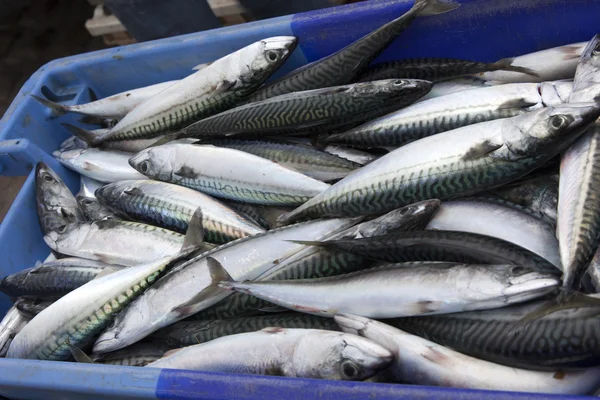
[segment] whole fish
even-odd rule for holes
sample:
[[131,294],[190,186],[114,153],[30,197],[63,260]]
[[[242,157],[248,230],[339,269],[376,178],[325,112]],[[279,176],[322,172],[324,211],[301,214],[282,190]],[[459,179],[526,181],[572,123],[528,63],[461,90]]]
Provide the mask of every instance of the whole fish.
[[0,322],[0,357],[5,357],[14,338],[30,320],[18,310],[15,303],[7,312],[4,317]]
[[63,234],[51,232],[44,237],[46,244],[53,250],[63,254],[125,266],[133,266],[176,254],[183,242],[183,235],[162,228],[135,222],[123,221],[115,219],[108,219],[74,225],[72,229]]
[[266,159],[234,149],[221,148],[209,145],[169,144],[146,149],[131,158],[130,163],[134,168],[150,178],[165,181],[192,188],[207,194],[228,199],[258,204],[291,206],[301,204],[329,187],[329,185]]
[[63,152],[57,151],[53,153],[54,157],[66,167],[85,176],[99,181],[105,183],[115,182],[120,180],[133,179],[145,179],[144,175],[140,174],[129,165],[128,161],[134,154],[118,151],[97,149],[93,148],[83,149],[71,150]]
[[344,239],[316,242],[303,241],[299,243],[343,250],[369,258],[393,263],[411,261],[440,261],[491,264],[505,264],[522,265],[533,268],[543,272],[556,274],[560,272],[553,264],[533,252],[505,240],[493,237],[467,232],[429,230],[412,232],[399,232],[367,238],[357,239]]
[[365,68],[401,33],[409,26],[416,17],[440,14],[451,11],[460,6],[454,2],[448,2],[444,3],[437,0],[415,0],[414,6],[405,13],[334,53],[309,64],[303,66],[291,72],[279,79],[265,85],[250,97],[247,102],[254,102],[289,93],[346,84],[353,81],[357,74]]
[[[371,267],[374,262],[367,258],[338,249],[310,246],[285,259],[278,262],[276,266],[257,278],[259,280],[309,279],[333,276],[358,271]],[[375,219],[358,224],[329,237],[328,240],[371,237],[399,231],[423,230],[440,206],[439,200],[426,200],[391,212]],[[265,301],[246,294],[237,292],[211,307],[196,314],[196,318],[205,319],[214,319],[231,318],[242,315],[254,315],[273,307]]]
[[34,317],[29,323],[14,339],[6,355],[10,358],[53,360],[70,360],[72,346],[84,350],[100,334],[116,315],[162,276],[175,264],[197,250],[197,244],[201,235],[201,216],[199,211],[190,225],[183,247],[174,255],[120,270],[94,279],[62,297]]
[[484,265],[429,262],[417,262],[385,266],[326,278],[268,281],[234,282],[219,263],[209,264],[214,284],[221,288],[249,294],[293,310],[321,316],[332,316],[339,312],[352,313],[373,318],[392,318],[428,314],[443,314],[471,310],[494,308],[538,298],[556,289],[560,282],[556,277],[538,272],[533,269],[517,265]]
[[600,308],[596,306],[562,310],[529,322],[522,330],[514,329],[521,319],[544,304],[543,300],[490,310],[476,311],[435,316],[404,318],[385,321],[391,325],[401,329],[473,357],[513,367],[535,370],[559,370],[595,367],[600,366],[600,345],[597,332],[600,327]]
[[158,342],[162,342],[173,348],[183,347],[202,343],[225,336],[242,333],[255,331],[270,327],[302,329],[322,329],[332,331],[339,331],[338,326],[332,319],[297,313],[285,313],[269,315],[218,320],[192,321],[182,321],[162,329],[152,334],[148,339]]
[[153,343],[143,343],[141,342],[114,352],[101,354],[94,354],[91,358],[95,363],[126,366],[137,366],[142,367],[161,358],[170,349],[164,345]]
[[63,258],[58,260],[43,263],[39,262],[32,268],[28,268],[7,276],[0,283],[0,291],[11,297],[18,297],[23,296],[37,298],[58,298],[92,280],[101,272],[108,273],[109,269],[115,271],[121,268],[120,266],[106,264],[101,262],[77,258]]
[[379,81],[343,85],[286,94],[240,106],[199,121],[184,128],[176,134],[168,135],[161,142],[169,140],[192,137],[199,138],[208,138],[228,136],[235,134],[249,134],[272,135],[320,131],[351,126],[393,111],[410,104],[427,93],[432,87],[431,82],[420,80],[383,80]]
[[75,223],[85,220],[79,209],[75,198],[63,181],[52,169],[42,162],[39,162],[36,166],[35,184],[36,192],[36,203],[39,222],[44,234],[56,231],[66,232]]
[[190,369],[206,371],[311,378],[346,380],[360,380],[368,378],[389,365],[392,359],[391,354],[382,347],[369,340],[353,335],[317,329],[290,329],[271,327],[255,332],[243,333],[223,337],[201,344],[170,351],[162,358],[146,366],[155,368]]
[[485,121],[516,116],[547,105],[543,100],[544,87],[550,87],[552,95],[554,91],[550,84],[525,83],[494,86],[458,92],[417,103],[354,128],[346,132],[326,136],[321,139],[324,143],[339,143],[368,146],[400,146],[412,141],[439,133]]
[[394,354],[394,361],[389,371],[393,381],[412,384],[454,387],[464,389],[476,389],[578,395],[589,394],[597,388],[600,369],[596,368],[579,371],[565,372],[559,369],[551,372],[532,371],[503,366],[465,355],[422,338],[407,333],[380,322],[358,316],[339,314],[334,318],[345,332],[356,334],[379,343]]
[[558,268],[562,268],[558,251],[558,244],[553,227],[536,218],[512,208],[477,199],[466,199],[443,202],[440,208],[428,225],[426,229],[435,230],[469,232],[494,237],[513,243],[542,257]]
[[254,279],[276,266],[278,262],[302,250],[302,246],[287,241],[294,238],[321,238],[328,237],[355,224],[356,219],[332,219],[299,224],[262,233],[222,245],[193,259],[178,267],[160,281],[117,317],[116,322],[99,337],[94,347],[94,352],[103,352],[112,351],[134,343],[161,328],[188,317],[222,300],[229,294],[222,291],[205,291],[212,282],[207,265],[209,256],[228,264],[229,272],[237,279]]
[[[562,285],[566,288],[576,288],[590,258],[600,243],[600,197],[596,195],[596,189],[600,183],[600,123],[596,122],[562,155],[560,167],[557,221],[557,234],[564,273]],[[600,97],[600,79],[596,76],[600,75],[600,35],[596,35],[584,49],[578,66],[569,103],[594,101]]]
[[158,226],[181,233],[186,232],[190,218],[199,206],[202,210],[204,236],[205,240],[214,243],[225,243],[229,241],[263,232],[264,230],[221,203],[197,191],[169,183],[149,180],[141,180],[133,181],[129,180],[109,184],[97,190],[96,195],[101,203],[118,213],[124,215],[130,219]]
[[340,179],[346,176],[361,165],[348,160],[317,149],[311,146],[306,146],[282,141],[264,140],[225,139],[221,140],[211,140],[209,143],[215,146],[235,149],[256,155],[265,158],[302,173],[312,178],[324,181],[328,181]]
[[43,105],[48,107],[61,114],[71,112],[92,116],[110,118],[110,117],[121,118],[140,104],[178,82],[178,80],[172,80],[115,94],[102,99],[83,104],[66,106],[35,95],[30,95]]
[[280,36],[260,40],[213,62],[207,67],[181,80],[138,105],[105,134],[98,136],[80,131],[81,137],[93,146],[98,146],[105,142],[137,139],[154,138],[163,134],[176,131],[196,121],[224,110],[243,99],[251,93],[279,68],[295,48],[297,38],[289,36]]
[[302,219],[319,217],[352,216],[381,213],[418,201],[430,198],[444,199],[449,197],[464,196],[505,184],[522,176],[542,165],[574,142],[600,114],[600,106],[583,104],[557,107],[547,107],[511,118],[489,121],[456,129],[418,140],[391,152],[348,176],[311,199],[295,210],[282,218],[280,222],[287,223]]
[[106,207],[102,205],[96,197],[84,197],[78,195],[76,198],[80,209],[82,213],[88,221],[96,221],[105,219],[109,219],[113,218],[120,219],[118,215]]
[[467,74],[472,74],[490,71],[513,71],[535,76],[535,72],[527,68],[512,65],[514,59],[510,58],[502,59],[493,63],[489,63],[466,60],[447,58],[414,58],[395,61],[382,62],[374,65],[368,68],[355,79],[360,82],[384,79],[398,79],[403,78],[428,80],[432,82],[436,82],[453,78],[457,78]]
[[581,54],[587,42],[575,43],[543,50],[515,57],[511,65],[529,69],[534,71],[537,75],[524,74],[524,73],[508,71],[494,71],[484,72],[474,75],[489,81],[495,81],[505,83],[539,82],[573,78]]
[[15,305],[20,312],[26,317],[30,319],[34,318],[38,314],[43,310],[51,305],[56,300],[52,299],[47,299],[23,298],[19,298]]

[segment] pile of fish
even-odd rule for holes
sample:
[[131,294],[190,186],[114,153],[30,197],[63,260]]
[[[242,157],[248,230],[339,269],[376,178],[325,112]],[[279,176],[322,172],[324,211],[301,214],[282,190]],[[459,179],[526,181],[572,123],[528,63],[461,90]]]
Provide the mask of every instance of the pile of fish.
[[81,190],[75,197],[56,173],[44,163],[36,166],[36,190],[39,221],[52,257],[2,279],[0,289],[15,302],[0,324],[0,354],[13,358],[85,362],[311,378],[354,380],[560,394],[591,394],[600,387],[600,195],[600,68],[600,38],[491,63],[435,58],[405,60],[369,65],[416,17],[451,12],[457,4],[418,0],[409,11],[337,52],[272,81],[267,80],[286,60],[297,45],[294,36],[262,39],[209,64],[201,65],[187,78],[137,89],[82,105],[66,106],[35,98],[58,114],[78,113],[105,121],[105,126],[94,131],[64,124],[73,135],[54,153],[59,162],[81,175]]

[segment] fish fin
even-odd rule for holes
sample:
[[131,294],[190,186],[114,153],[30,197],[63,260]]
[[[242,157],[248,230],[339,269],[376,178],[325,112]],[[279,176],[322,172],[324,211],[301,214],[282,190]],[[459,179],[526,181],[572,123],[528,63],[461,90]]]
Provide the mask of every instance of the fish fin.
[[199,71],[204,69],[212,64],[212,62],[208,62],[206,63],[202,63],[197,65],[192,68],[193,71]]
[[497,109],[520,109],[533,106],[537,104],[538,103],[530,102],[527,101],[523,98],[513,98],[515,99],[508,100],[504,102],[497,107]]
[[363,317],[350,314],[342,313],[336,313],[334,316],[334,320],[342,330],[343,332],[350,333],[360,336],[365,336],[364,331],[367,327],[369,323],[369,319]]
[[260,307],[258,310],[262,312],[271,313],[273,313],[286,312],[291,311],[287,308],[275,305],[271,306]]
[[190,179],[194,179],[198,177],[198,174],[190,167],[184,165],[179,169],[175,172],[173,174],[181,177],[184,178]]
[[88,88],[88,93],[90,98],[90,102],[93,102],[98,100],[98,97],[94,91],[90,88]]
[[180,132],[174,132],[167,134],[153,143],[149,146],[147,147],[154,147],[166,144],[166,143],[179,139]]
[[556,297],[547,301],[538,308],[527,314],[518,321],[517,321],[509,333],[515,334],[520,332],[529,324],[546,316],[563,310],[590,307],[600,307],[600,298],[591,297],[579,292],[565,290],[561,290]]
[[228,288],[224,288],[221,284],[226,283],[233,283],[233,279],[231,277],[221,264],[221,263],[212,257],[207,257],[207,264],[211,277],[211,284],[208,286],[190,300],[172,309],[172,311],[182,316],[188,315],[191,310],[192,306],[211,298],[225,291],[232,290]]
[[137,196],[142,195],[145,193],[140,188],[136,187],[133,188],[124,190],[123,193],[130,196]]
[[516,72],[524,73],[525,74],[536,77],[540,77],[538,73],[532,69],[524,67],[512,65],[514,58],[504,58],[490,65],[496,70],[500,70]]
[[87,170],[88,171],[101,171],[102,169],[100,167],[93,163],[88,161],[84,161],[82,165],[83,169]]
[[421,7],[418,13],[419,16],[426,16],[442,14],[448,12],[452,11],[460,7],[460,4],[453,1],[444,2],[437,0],[416,0],[413,7]]
[[423,301],[419,301],[415,303],[414,304],[414,311],[416,315],[428,314],[429,313],[439,310],[441,303],[442,302],[425,300]]
[[431,362],[443,366],[452,366],[452,359],[438,350],[432,346],[427,346],[425,352],[424,350],[421,354],[422,357]]
[[263,332],[268,333],[278,333],[283,332],[287,329],[280,327],[266,327],[260,330]]
[[574,46],[566,45],[568,46],[563,46],[559,47],[559,51],[561,52],[563,56],[563,60],[568,60],[580,58],[580,51],[582,51],[582,49],[578,46]]
[[35,264],[33,268],[30,270],[28,274],[34,274],[40,272],[44,269],[43,263],[42,262],[38,260]]
[[472,146],[465,154],[462,158],[463,161],[469,161],[478,159],[484,157],[490,153],[502,147],[504,143],[494,143],[489,140],[485,140]]
[[221,94],[226,92],[234,86],[237,82],[237,80],[230,81],[226,80],[224,80],[219,83],[215,89],[212,94],[214,97],[214,95]]
[[177,349],[172,349],[164,353],[162,357],[161,358],[169,357],[184,349],[185,348],[175,348]]
[[314,241],[294,240],[285,240],[285,241],[306,246],[327,247],[337,247],[332,242],[320,241]]
[[67,337],[67,341],[66,343],[68,347],[70,352],[75,360],[79,363],[85,363],[94,364],[94,361],[82,350],[78,347],[71,344],[69,339]]
[[69,132],[78,138],[86,142],[90,147],[94,147],[98,146],[101,142],[101,137],[95,134],[91,131],[78,127],[68,123],[62,123],[61,125],[66,128]]
[[200,247],[204,242],[203,215],[202,210],[199,206],[193,214],[188,224],[188,227],[184,238],[184,242],[182,246],[182,251],[194,251]]
[[60,104],[44,98],[31,94],[30,96],[32,97],[41,104],[51,109],[58,116],[63,115],[69,112],[70,111],[69,107]]
[[301,218],[301,212],[298,211],[298,209],[296,209],[288,213],[281,214],[281,215],[277,217],[275,226],[280,227],[294,222]]

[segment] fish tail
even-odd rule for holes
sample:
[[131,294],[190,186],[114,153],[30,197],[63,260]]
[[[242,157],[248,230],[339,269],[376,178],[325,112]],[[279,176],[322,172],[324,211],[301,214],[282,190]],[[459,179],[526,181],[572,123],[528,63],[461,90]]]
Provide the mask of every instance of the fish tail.
[[505,58],[496,62],[491,65],[495,70],[502,70],[507,71],[518,72],[526,74],[532,76],[539,77],[539,74],[535,71],[529,68],[518,66],[512,65],[514,58]]
[[68,107],[44,98],[31,94],[32,97],[41,104],[51,109],[58,115],[62,115],[67,113],[72,110]]
[[413,8],[420,8],[420,11],[418,13],[419,16],[426,16],[442,14],[448,12],[453,11],[461,5],[453,1],[443,2],[439,0],[416,0]]
[[69,132],[80,139],[84,141],[91,147],[96,147],[102,143],[101,137],[93,132],[67,123],[62,123],[61,125],[66,128]]

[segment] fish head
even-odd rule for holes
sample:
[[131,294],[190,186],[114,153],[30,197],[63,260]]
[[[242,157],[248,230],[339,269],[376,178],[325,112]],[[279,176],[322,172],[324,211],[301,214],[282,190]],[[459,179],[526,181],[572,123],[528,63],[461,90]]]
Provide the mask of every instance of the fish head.
[[557,106],[568,102],[572,91],[573,86],[573,82],[569,80],[563,81],[555,81],[543,82],[539,84],[538,89],[540,92],[544,106]]
[[497,277],[502,283],[505,288],[502,295],[509,297],[532,296],[538,297],[542,294],[548,293],[559,287],[560,283],[560,279],[556,276],[550,274],[537,271],[532,268],[519,265],[499,265],[495,266],[486,266],[495,272]]
[[600,115],[600,103],[571,103],[554,107],[545,107],[511,118],[505,119],[502,123],[501,132],[504,149],[493,156],[500,158],[514,160],[539,156],[549,159],[565,149],[573,143]]
[[303,337],[295,350],[292,361],[297,376],[339,380],[361,380],[366,379],[390,365],[393,359],[392,353],[371,340],[351,334],[328,331],[319,331]]
[[62,142],[59,148],[60,151],[66,151],[79,149],[83,149],[88,147],[87,143],[81,139],[75,136],[71,136],[71,137]]
[[160,146],[152,147],[143,150],[129,159],[129,165],[142,174],[149,177],[160,180],[167,181],[171,180],[173,169],[172,162],[176,162],[175,152],[177,144],[168,144]]
[[361,96],[367,95],[380,97],[392,100],[402,99],[404,103],[411,103],[429,92],[433,88],[433,83],[428,81],[415,79],[388,79],[368,82],[362,82],[349,85],[342,87],[347,88],[349,93],[354,93]]
[[577,67],[574,79],[572,93],[569,100],[571,102],[577,102],[592,101],[600,95],[600,34],[597,34],[590,40],[584,49]]
[[89,231],[90,225],[89,223],[76,223],[66,227],[61,227],[54,231],[49,232],[44,236],[44,240],[51,249],[60,253],[69,254],[81,247]]
[[241,80],[248,82],[262,83],[284,63],[296,47],[297,41],[295,37],[291,36],[278,36],[264,39],[257,42],[252,45],[242,49],[241,60],[251,60],[246,65],[250,68],[241,75]]
[[65,231],[72,224],[84,220],[78,209],[77,203],[73,195],[57,173],[45,164],[41,162],[36,165],[36,176],[35,180],[36,190],[36,202],[40,224],[44,233],[56,230],[59,231]]
[[437,199],[430,199],[415,203],[392,211],[380,217],[362,224],[358,226],[358,231],[361,237],[370,237],[382,235],[400,230],[404,231],[413,230],[423,230],[438,210],[442,202]]
[[126,180],[112,183],[98,188],[94,193],[97,199],[103,204],[109,205],[113,204],[121,198],[125,201],[131,201],[131,195],[136,195],[139,191],[136,184],[137,180]]

